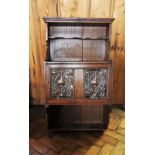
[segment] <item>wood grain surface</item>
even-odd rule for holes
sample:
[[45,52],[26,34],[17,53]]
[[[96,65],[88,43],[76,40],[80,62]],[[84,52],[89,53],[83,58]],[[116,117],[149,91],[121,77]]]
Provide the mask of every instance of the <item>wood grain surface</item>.
[[92,0],[30,0],[29,13],[29,21],[30,21],[29,25],[30,29],[29,31],[30,35],[29,44],[30,51],[29,58],[30,74],[31,92],[31,96],[34,104],[45,104],[45,96],[44,73],[44,63],[46,52],[46,25],[43,20],[43,17],[47,16],[58,17],[84,17],[101,18],[105,17],[109,18],[113,17],[115,20],[112,25],[112,35],[111,33],[112,40],[110,46],[110,56],[114,63],[114,89],[113,96],[114,100],[113,103],[121,103],[121,104],[125,102],[125,33],[125,7],[124,0],[96,0],[98,1]]

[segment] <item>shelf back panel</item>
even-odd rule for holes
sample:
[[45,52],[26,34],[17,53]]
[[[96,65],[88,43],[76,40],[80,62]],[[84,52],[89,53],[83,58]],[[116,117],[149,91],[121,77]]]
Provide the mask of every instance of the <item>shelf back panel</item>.
[[109,34],[108,27],[106,26],[98,26],[94,25],[96,26],[88,25],[89,26],[86,25],[84,26],[83,27],[83,31],[82,38],[99,39],[98,38],[104,39],[104,38],[109,36]]
[[83,61],[104,61],[106,57],[106,41],[104,40],[83,40]]
[[52,38],[82,38],[82,26],[75,24],[74,25],[66,24],[60,25],[60,24],[58,25],[54,25],[49,27],[49,37]]
[[82,61],[82,40],[78,39],[58,39],[56,40],[50,40],[50,59],[53,61]]

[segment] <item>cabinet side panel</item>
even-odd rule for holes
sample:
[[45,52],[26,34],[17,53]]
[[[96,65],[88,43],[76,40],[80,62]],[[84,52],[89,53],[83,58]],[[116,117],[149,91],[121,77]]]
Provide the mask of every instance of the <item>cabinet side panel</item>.
[[45,78],[44,76],[45,80],[45,86],[46,98],[48,99],[50,96],[50,70],[48,66],[49,65],[45,65]]

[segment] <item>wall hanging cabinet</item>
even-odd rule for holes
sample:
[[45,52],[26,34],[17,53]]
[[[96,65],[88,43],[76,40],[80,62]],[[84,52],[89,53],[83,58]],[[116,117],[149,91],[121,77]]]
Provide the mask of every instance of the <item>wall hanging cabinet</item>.
[[109,49],[111,33],[111,25],[114,18],[57,18],[45,17],[44,20],[46,24],[46,28],[47,32],[46,36],[47,50],[45,64],[45,74],[46,96],[47,119],[48,123],[48,128],[56,130],[102,130],[107,126],[108,122],[109,114],[108,105],[112,103],[113,79],[113,73],[112,62],[109,58]]

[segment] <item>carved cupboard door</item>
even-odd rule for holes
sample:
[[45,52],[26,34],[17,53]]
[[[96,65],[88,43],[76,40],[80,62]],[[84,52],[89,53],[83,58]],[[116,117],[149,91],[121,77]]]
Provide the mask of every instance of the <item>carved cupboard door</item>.
[[80,67],[80,64],[78,67],[73,64],[71,66],[66,64],[65,68],[61,67],[61,64],[58,68],[58,66],[50,65],[45,65],[45,72],[46,87],[47,103],[54,104],[75,104],[100,104],[111,103],[112,95],[112,68],[111,64],[109,64],[105,66],[103,65],[97,68],[94,66]]

